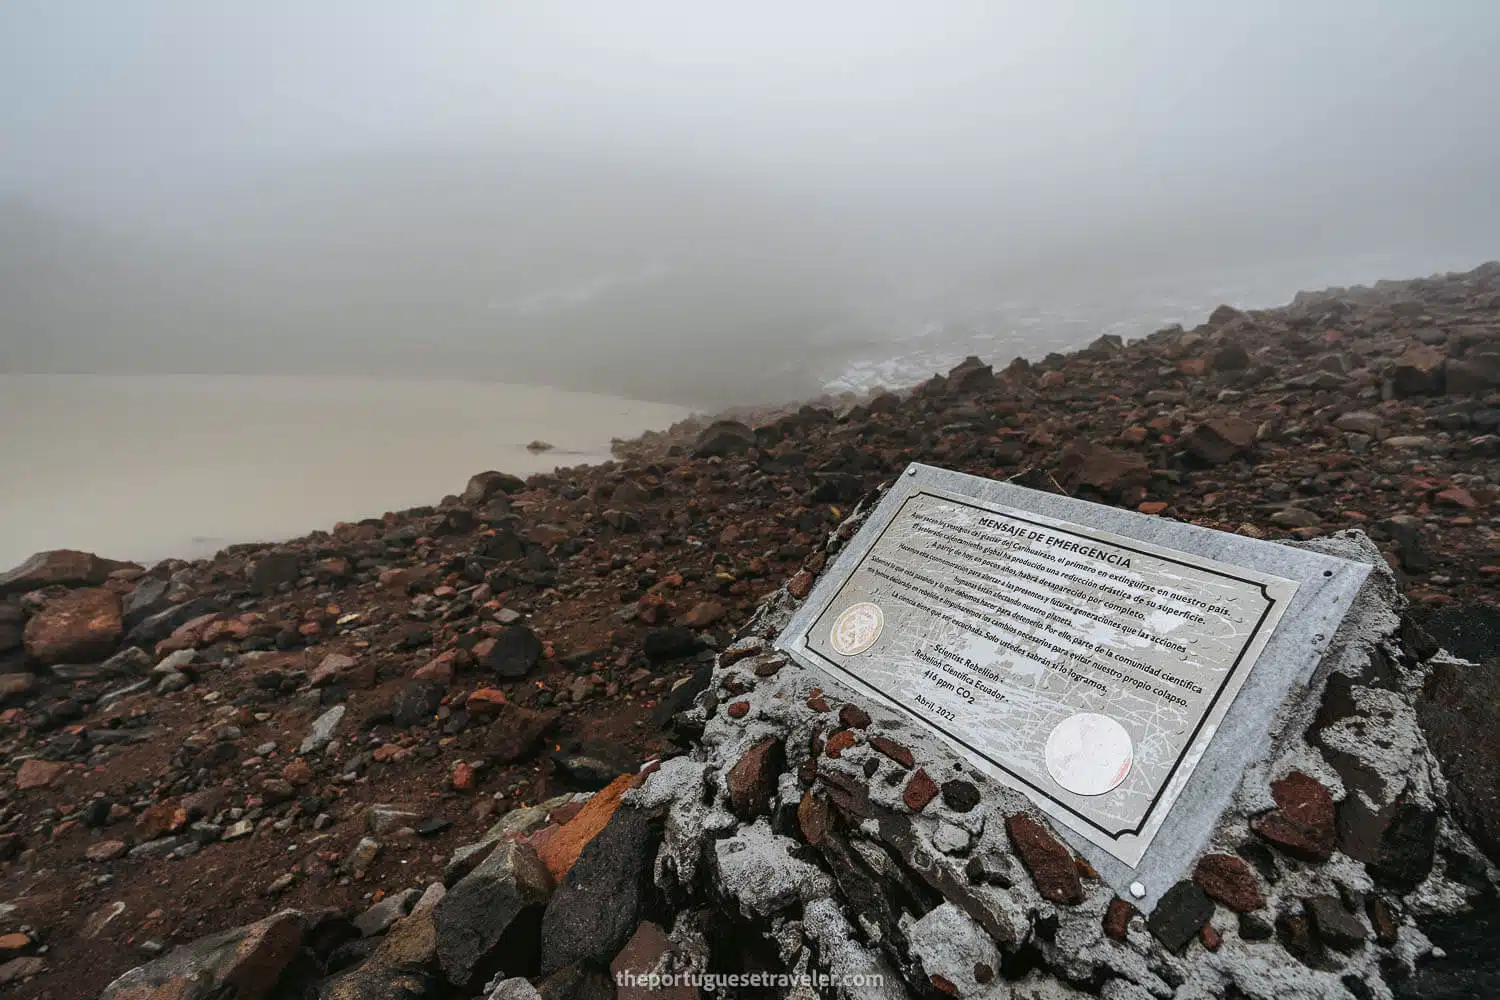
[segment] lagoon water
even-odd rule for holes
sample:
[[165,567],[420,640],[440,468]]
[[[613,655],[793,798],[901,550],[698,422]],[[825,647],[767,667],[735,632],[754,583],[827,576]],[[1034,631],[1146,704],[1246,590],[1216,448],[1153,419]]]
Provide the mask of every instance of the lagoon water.
[[[440,500],[445,493],[458,493],[474,472],[497,469],[521,475],[610,458],[609,440],[667,426],[689,414],[681,407],[543,388],[477,381],[314,377],[55,375],[0,375],[0,571],[45,548],[80,548],[113,558],[147,561],[168,557],[197,558],[235,542],[284,539],[352,520]],[[524,446],[539,438],[556,449],[535,455]]]

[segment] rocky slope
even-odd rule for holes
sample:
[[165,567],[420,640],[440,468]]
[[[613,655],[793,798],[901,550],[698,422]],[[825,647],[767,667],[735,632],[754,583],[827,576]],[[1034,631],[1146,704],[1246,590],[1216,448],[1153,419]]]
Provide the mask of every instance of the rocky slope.
[[[1462,275],[1302,295],[1285,309],[1244,313],[1222,307],[1197,330],[1168,329],[1128,345],[1104,337],[1082,352],[994,369],[975,358],[909,392],[881,394],[844,412],[818,406],[687,425],[622,446],[620,461],[520,479],[486,472],[440,503],[270,546],[236,546],[205,562],[133,567],[78,553],[47,553],[0,578],[0,739],[10,764],[0,777],[0,982],[18,997],[83,998],[170,947],[238,927],[116,984],[114,998],[202,996],[228,983],[244,997],[265,995],[347,997],[481,996],[503,932],[533,935],[538,974],[558,929],[540,922],[545,898],[583,858],[621,893],[642,875],[598,860],[639,857],[642,830],[599,836],[645,761],[673,756],[695,735],[690,709],[763,596],[782,586],[800,600],[826,562],[825,540],[859,501],[913,459],[1262,537],[1306,540],[1356,525],[1373,537],[1426,627],[1454,652],[1480,662],[1496,656],[1494,581],[1500,577],[1500,264]],[[1470,697],[1474,678],[1438,689],[1427,715],[1449,736],[1432,741],[1461,798],[1453,810],[1494,858],[1499,828],[1493,759],[1465,748],[1496,743],[1495,700]],[[633,963],[668,948],[650,921],[626,930]],[[546,996],[594,995],[599,979],[551,983]]]

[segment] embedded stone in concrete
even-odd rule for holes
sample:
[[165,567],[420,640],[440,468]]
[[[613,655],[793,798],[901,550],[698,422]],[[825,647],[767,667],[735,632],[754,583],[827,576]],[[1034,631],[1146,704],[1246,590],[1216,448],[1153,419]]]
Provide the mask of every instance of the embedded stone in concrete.
[[1264,907],[1264,898],[1254,872],[1244,860],[1236,856],[1221,854],[1209,854],[1200,859],[1194,871],[1193,880],[1214,900],[1239,912],[1249,912]]
[[1285,777],[1272,783],[1272,796],[1277,805],[1276,809],[1255,817],[1251,821],[1252,830],[1291,856],[1308,862],[1321,862],[1332,856],[1335,840],[1335,808],[1331,795],[1325,787],[1315,779],[1301,772],[1293,771]]
[[1362,944],[1368,935],[1362,922],[1345,908],[1341,900],[1337,896],[1321,895],[1304,900],[1304,909],[1321,941],[1337,950],[1350,951]]
[[1164,894],[1148,918],[1147,924],[1151,932],[1165,947],[1174,952],[1181,951],[1199,932],[1212,916],[1214,911],[1213,903],[1202,889],[1191,882],[1185,881],[1176,884]]
[[1015,848],[1031,875],[1043,897],[1055,903],[1076,904],[1083,901],[1083,888],[1074,859],[1070,851],[1053,837],[1039,822],[1025,814],[1015,814],[1006,818],[1006,829]]

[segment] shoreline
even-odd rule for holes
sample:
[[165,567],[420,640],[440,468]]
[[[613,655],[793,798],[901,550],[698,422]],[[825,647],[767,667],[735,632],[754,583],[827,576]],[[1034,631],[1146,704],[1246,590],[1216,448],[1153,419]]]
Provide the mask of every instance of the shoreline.
[[[772,423],[810,407],[830,410],[838,416],[887,394],[902,399],[920,389],[922,383],[823,393],[791,402],[731,406],[714,412],[688,406],[548,386],[511,383],[502,380],[428,375],[401,376],[370,374],[202,374],[190,372],[60,373],[0,373],[0,380],[43,379],[172,383],[195,393],[207,392],[211,380],[266,386],[296,384],[383,388],[406,392],[450,386],[481,390],[530,394],[553,394],[560,399],[591,400],[603,406],[675,411],[675,418],[664,425],[650,423],[628,437],[613,433],[595,447],[554,448],[540,454],[513,450],[510,462],[475,455],[468,467],[483,466],[523,476],[591,467],[614,461],[662,457],[690,446],[695,437],[716,421],[733,420],[752,427]],[[122,550],[106,554],[151,563],[173,560],[193,562],[211,561],[228,546],[290,544],[326,528],[300,526],[319,517],[311,514],[296,527],[269,533],[218,529],[172,543],[156,544],[138,554]],[[1309,302],[1340,299],[1358,301],[1387,296],[1422,282],[1451,280],[1493,265],[1487,262],[1468,272],[1449,272],[1407,279],[1377,279],[1372,284],[1339,286],[1297,292],[1289,303],[1261,309],[1233,310],[1250,317],[1269,317]],[[414,489],[383,510],[344,508],[343,514],[323,513],[323,520],[334,517],[334,523],[435,505],[442,499],[425,492],[419,497]],[[0,564],[17,563],[35,552],[57,547],[99,549],[100,545],[54,539],[13,559],[0,558]],[[1072,356],[1088,349],[1082,347],[1066,353],[1049,352],[1044,359],[1016,357],[1028,365]],[[1147,336],[1183,329],[1174,324]],[[992,358],[987,361],[998,366],[1002,359]],[[1147,337],[1122,342],[1135,344]],[[536,438],[550,440],[544,432]]]
[[[459,490],[477,466],[500,467],[523,476],[581,463],[609,460],[612,437],[678,421],[690,412],[676,407],[545,388],[476,381],[258,376],[110,376],[0,375],[0,460],[10,468],[26,470],[0,492],[0,563],[13,564],[40,550],[71,547],[112,553],[114,558],[206,558],[224,544],[290,540],[338,520],[368,517],[430,502],[433,489]],[[554,446],[543,453],[527,450],[538,439]]]

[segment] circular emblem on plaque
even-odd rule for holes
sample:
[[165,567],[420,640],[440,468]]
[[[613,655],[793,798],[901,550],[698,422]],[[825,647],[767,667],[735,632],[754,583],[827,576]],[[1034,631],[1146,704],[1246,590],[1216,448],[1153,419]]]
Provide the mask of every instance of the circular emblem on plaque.
[[884,615],[880,607],[873,603],[861,602],[850,606],[839,615],[831,628],[829,641],[834,650],[842,655],[851,656],[865,652],[879,639],[884,626]]
[[1110,717],[1094,713],[1079,713],[1066,718],[1053,729],[1045,744],[1045,760],[1049,773],[1058,784],[1069,791],[1082,795],[1099,795],[1113,790],[1124,780],[1133,763],[1133,745],[1130,735],[1120,723]]

